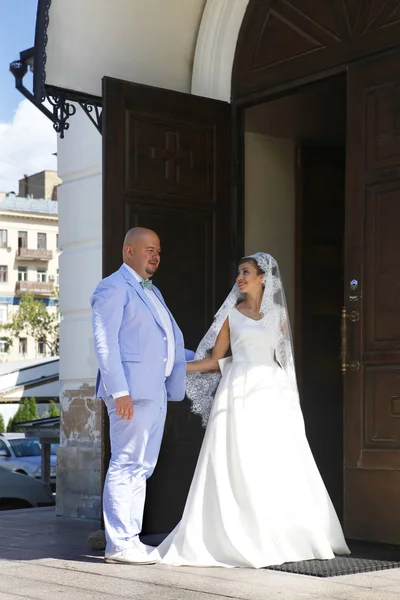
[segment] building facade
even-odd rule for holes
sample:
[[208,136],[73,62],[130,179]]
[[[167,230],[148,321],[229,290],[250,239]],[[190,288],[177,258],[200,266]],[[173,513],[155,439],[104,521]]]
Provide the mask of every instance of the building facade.
[[[54,294],[58,285],[58,258],[59,254],[58,239],[58,209],[56,200],[34,200],[10,195],[0,201],[0,323],[7,323],[18,308],[19,303],[24,294],[29,293],[42,300],[50,312],[56,313],[55,299]],[[9,347],[7,338],[9,333],[3,331],[3,337],[0,337],[0,362],[46,357],[49,351],[44,343],[36,341],[24,332]]]
[[46,170],[41,172],[30,175],[31,176],[26,175],[21,179],[19,181],[19,197],[50,200],[57,200],[57,189],[61,182],[61,180],[58,176],[56,171]]
[[[51,115],[60,134],[58,149],[60,187],[61,291],[61,441],[59,461],[58,512],[67,516],[100,516],[102,478],[107,465],[107,425],[101,404],[93,398],[96,369],[91,328],[89,297],[99,279],[118,267],[124,231],[137,223],[159,231],[163,246],[163,265],[157,280],[186,336],[186,347],[195,347],[231,285],[237,257],[258,250],[272,252],[280,263],[295,331],[297,369],[308,436],[319,467],[349,537],[391,543],[400,541],[400,524],[395,519],[400,493],[400,307],[397,282],[400,276],[399,216],[400,160],[399,136],[400,1],[338,0],[170,0],[80,2],[76,0],[39,0],[35,46],[11,66],[19,87],[28,64],[34,60],[35,102],[46,96],[62,109],[60,118]],[[179,520],[201,439],[201,428],[185,403],[170,408],[159,465],[148,489],[145,524],[146,531],[168,531]]]

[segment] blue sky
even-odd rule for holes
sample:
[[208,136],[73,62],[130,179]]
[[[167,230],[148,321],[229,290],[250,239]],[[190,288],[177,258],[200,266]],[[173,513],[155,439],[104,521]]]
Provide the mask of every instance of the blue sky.
[[37,0],[0,0],[0,122],[6,122],[11,120],[14,112],[22,98],[20,93],[15,88],[14,79],[9,70],[9,63],[18,58],[20,51],[30,48],[34,45],[34,38],[36,18]]
[[[57,170],[57,160],[53,155],[57,150],[57,138],[51,121],[40,112],[34,105],[15,89],[15,81],[9,70],[9,63],[19,58],[19,53],[33,46],[36,20],[37,0],[0,0],[0,192],[18,192],[18,182],[25,174],[29,175],[48,169]],[[29,72],[24,79],[24,83],[29,90],[32,83],[32,76]]]

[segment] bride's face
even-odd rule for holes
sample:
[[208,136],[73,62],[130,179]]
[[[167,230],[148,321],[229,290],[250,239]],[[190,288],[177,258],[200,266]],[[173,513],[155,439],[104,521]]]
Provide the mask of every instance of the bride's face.
[[259,292],[262,287],[263,274],[258,274],[257,268],[250,262],[245,262],[238,266],[238,273],[236,281],[241,292],[244,293]]

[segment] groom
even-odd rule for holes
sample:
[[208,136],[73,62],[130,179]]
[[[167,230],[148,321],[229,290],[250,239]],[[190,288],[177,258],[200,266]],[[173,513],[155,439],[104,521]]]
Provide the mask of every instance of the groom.
[[120,269],[100,282],[91,299],[95,349],[99,366],[96,395],[104,399],[109,415],[110,423],[111,457],[103,494],[103,504],[106,540],[105,562],[147,564],[154,562],[149,556],[153,548],[144,545],[139,539],[145,502],[146,481],[153,472],[158,458],[165,422],[167,400],[181,401],[185,393],[185,353],[182,333],[165,304],[162,295],[150,280],[160,264],[160,240],[155,232],[145,228],[134,227],[126,235],[123,246],[123,264]]

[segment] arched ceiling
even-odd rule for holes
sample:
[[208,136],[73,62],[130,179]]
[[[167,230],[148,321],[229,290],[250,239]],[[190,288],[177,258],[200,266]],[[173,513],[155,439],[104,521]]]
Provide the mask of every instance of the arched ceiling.
[[190,91],[193,59],[198,30],[206,0],[53,0],[50,5],[47,33],[48,39],[46,49],[45,84],[97,96],[101,96],[101,83],[104,75],[135,82],[182,91]]

